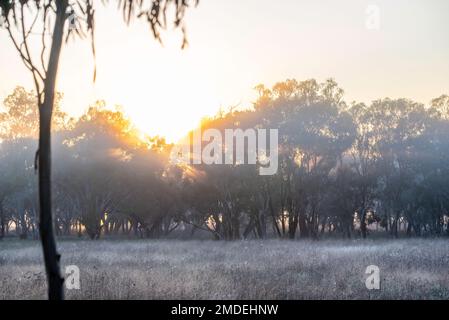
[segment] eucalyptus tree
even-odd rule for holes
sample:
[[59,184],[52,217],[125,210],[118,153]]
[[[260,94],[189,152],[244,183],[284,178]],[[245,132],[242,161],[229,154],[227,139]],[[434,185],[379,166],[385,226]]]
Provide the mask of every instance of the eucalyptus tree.
[[173,177],[173,173],[167,168],[170,145],[165,143],[165,141],[150,141],[151,145],[141,147],[135,149],[130,153],[130,157],[124,164],[120,177],[121,181],[128,186],[127,194],[123,195],[124,199],[117,208],[121,217],[127,217],[130,222],[135,233],[142,237],[151,238],[157,238],[168,235],[179,226],[179,222],[178,216],[183,207],[181,200],[181,189],[178,184],[179,180]]
[[367,232],[368,211],[373,211],[377,182],[376,161],[378,157],[375,151],[375,138],[374,129],[372,123],[372,115],[368,106],[362,103],[358,103],[351,106],[348,111],[357,126],[353,147],[349,149],[349,163],[356,178],[352,182],[356,188],[353,190],[358,196],[354,199],[357,201],[356,210],[359,216],[360,224],[361,237],[366,238]]
[[0,212],[1,236],[4,235],[7,223],[13,221],[16,227],[16,230],[22,238],[26,238],[30,230],[36,229],[36,223],[35,214],[37,210],[35,201],[36,195],[35,178],[33,164],[33,151],[36,146],[36,140],[29,138],[17,138],[3,141],[0,145],[0,177],[1,181],[0,190]]
[[288,237],[294,238],[299,225],[300,237],[317,236],[319,227],[325,217],[321,207],[328,183],[329,172],[336,167],[344,152],[350,148],[354,140],[356,127],[350,114],[345,111],[345,104],[342,99],[343,91],[332,78],[320,84],[314,79],[299,82],[293,79],[275,84],[272,89],[268,89],[261,85],[256,88],[259,92],[259,97],[254,106],[256,113],[260,113],[260,124],[279,129],[280,143],[280,183],[279,192],[280,207],[278,211],[281,232],[284,236],[288,228]]
[[396,238],[398,235],[399,223],[404,214],[403,195],[414,179],[412,171],[410,160],[411,151],[418,140],[426,130],[428,123],[428,118],[427,113],[423,105],[406,99],[400,99],[394,100],[388,98],[374,101],[370,106],[370,120],[373,130],[373,140],[375,144],[375,151],[379,156],[378,166],[380,175],[379,179],[380,199],[386,213],[386,219],[391,228],[391,232]]
[[[37,96],[37,102],[39,113],[39,147],[36,155],[38,166],[39,175],[40,235],[43,247],[45,266],[48,283],[49,299],[63,299],[63,279],[59,268],[60,254],[57,252],[53,229],[52,214],[51,181],[51,125],[56,93],[55,88],[61,52],[65,38],[74,37],[83,37],[89,33],[91,37],[93,54],[95,55],[94,35],[95,31],[95,14],[98,1],[90,0],[0,0],[0,6],[3,25],[20,57],[32,76]],[[123,14],[124,21],[128,23],[134,18],[142,18],[148,22],[153,35],[156,39],[161,40],[160,32],[166,25],[167,8],[173,4],[175,8],[174,19],[174,25],[183,29],[184,14],[190,2],[183,0],[117,0],[118,5]],[[32,47],[30,35],[40,34],[41,44],[39,48]],[[183,46],[187,43],[184,36]],[[72,25],[68,26],[69,17]],[[73,17],[80,17],[74,21]]]
[[[27,90],[23,87],[17,85],[13,90],[3,101],[3,112],[0,112],[0,140],[11,140],[23,138],[37,138],[39,131],[39,114],[36,99],[36,92]],[[63,94],[58,92],[55,97],[54,106],[54,110],[52,120],[52,131],[58,131],[66,129],[71,121],[67,114],[61,111],[61,105]]]

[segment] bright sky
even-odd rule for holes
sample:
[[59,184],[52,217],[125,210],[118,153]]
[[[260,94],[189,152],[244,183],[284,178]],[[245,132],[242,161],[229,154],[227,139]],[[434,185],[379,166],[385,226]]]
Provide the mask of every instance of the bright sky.
[[[73,115],[80,115],[94,100],[103,99],[110,105],[120,104],[138,127],[150,135],[161,134],[173,141],[195,126],[203,116],[215,114],[220,106],[250,106],[254,96],[253,87],[259,83],[270,85],[287,78],[305,79],[314,78],[321,81],[332,76],[346,90],[346,101],[358,100],[366,102],[383,97],[406,97],[425,103],[445,92],[449,94],[449,1],[445,0],[281,0],[200,0],[199,7],[188,12],[187,29],[190,46],[186,50],[180,51],[181,31],[164,33],[165,47],[153,40],[148,25],[142,21],[126,27],[115,5],[97,8],[97,82],[92,83],[93,61],[88,40],[78,40],[64,47],[59,75],[58,90],[65,93],[63,109]],[[0,35],[0,97],[1,101],[17,85],[33,88],[30,74],[19,59],[6,33],[2,31]],[[365,25],[367,17],[366,9],[369,5],[377,5],[380,9],[380,30],[368,30]]]

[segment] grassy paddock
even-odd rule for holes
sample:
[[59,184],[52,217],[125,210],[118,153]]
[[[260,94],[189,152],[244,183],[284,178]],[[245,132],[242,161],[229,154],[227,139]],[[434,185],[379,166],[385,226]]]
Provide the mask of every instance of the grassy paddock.
[[[99,241],[67,240],[59,243],[63,266],[75,264],[81,269],[81,290],[66,290],[67,299],[285,299],[449,299],[449,244],[447,240],[413,239],[408,240],[370,240],[280,241],[276,240],[231,242],[193,241],[117,241],[107,240]],[[43,270],[41,249],[37,241],[4,240],[0,242],[0,299],[42,299],[46,297],[45,275]],[[372,264],[379,266],[381,274],[381,290],[370,291],[365,288],[365,268]]]

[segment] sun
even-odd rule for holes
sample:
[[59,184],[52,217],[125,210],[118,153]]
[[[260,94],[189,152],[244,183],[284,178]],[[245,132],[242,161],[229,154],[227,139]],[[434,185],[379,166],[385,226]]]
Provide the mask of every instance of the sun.
[[116,64],[112,56],[105,55],[98,59],[106,65],[114,65],[114,69],[103,69],[98,74],[95,95],[102,99],[106,98],[107,102],[121,105],[136,127],[144,133],[153,136],[157,135],[166,137],[167,141],[175,143],[191,130],[197,126],[203,117],[215,115],[221,106],[218,96],[219,84],[211,80],[210,70],[204,70],[201,66],[203,62],[197,55],[179,49],[179,41],[175,39],[165,44],[164,49],[154,48],[151,59],[141,50],[134,50],[131,58],[124,64]]
[[191,130],[197,127],[203,117],[213,115],[218,111],[219,107],[218,103],[208,93],[198,89],[199,85],[195,80],[191,80],[189,84],[182,87],[176,94],[170,93],[171,87],[168,83],[159,83],[156,90],[151,91],[137,90],[135,94],[127,99],[125,111],[135,126],[145,134],[152,136],[158,135],[166,138],[167,142],[171,142],[175,143],[186,135]]

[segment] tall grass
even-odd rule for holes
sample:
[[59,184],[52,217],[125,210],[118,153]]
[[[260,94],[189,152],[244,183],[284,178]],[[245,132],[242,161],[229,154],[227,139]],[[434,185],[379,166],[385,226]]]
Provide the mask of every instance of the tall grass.
[[[63,241],[59,243],[63,267],[75,264],[80,268],[81,290],[66,290],[67,299],[449,299],[449,241],[443,240],[412,239],[408,240],[300,241],[253,241],[231,242],[197,241]],[[0,299],[45,299],[46,288],[41,249],[37,241],[8,241],[0,242]],[[381,273],[381,290],[370,290],[365,287],[365,272],[367,265],[378,265]]]

